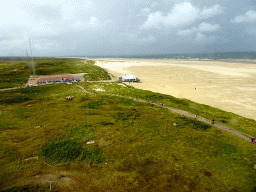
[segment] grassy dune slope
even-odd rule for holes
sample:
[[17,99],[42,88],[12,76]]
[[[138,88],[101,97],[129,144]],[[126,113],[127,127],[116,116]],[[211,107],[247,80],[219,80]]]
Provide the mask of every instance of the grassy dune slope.
[[10,62],[10,61],[4,59],[0,59],[0,89],[5,88],[15,87],[19,87],[26,83],[29,77],[29,68],[26,62],[27,61],[21,60],[14,62],[15,61]]
[[74,73],[72,74],[79,73],[89,73],[84,75],[84,77],[88,80],[92,81],[101,80],[109,80],[111,79],[107,72],[103,69],[95,65],[94,66],[95,61],[87,60],[85,63],[84,60],[76,59],[37,59],[39,60],[35,60],[36,64],[36,74],[39,75],[48,75],[57,74]]
[[[3,92],[0,102],[0,129],[1,145],[0,152],[1,188],[27,184],[19,189],[37,187],[43,189],[49,187],[49,183],[24,182],[29,181],[34,177],[49,174],[59,174],[68,173],[72,175],[75,184],[65,184],[74,191],[79,190],[101,191],[102,188],[108,191],[170,191],[251,191],[255,185],[254,163],[256,150],[255,146],[235,136],[205,124],[169,112],[165,109],[149,104],[122,98],[101,95],[93,96],[84,94],[77,86],[62,84],[27,88]],[[51,165],[62,163],[59,167],[50,167],[44,164],[44,158]],[[62,185],[55,185],[55,191],[63,191]],[[69,95],[75,96],[73,101],[68,101],[64,98]],[[91,139],[95,140],[95,144],[87,145],[86,142]],[[38,157],[38,159],[24,160],[32,157]],[[86,180],[90,174],[91,179]],[[10,104],[7,100],[13,100]]]
[[[122,95],[133,97],[137,97],[145,100],[158,101],[158,103],[164,103],[169,106],[187,111],[209,119],[214,119],[218,122],[231,127],[235,129],[251,135],[256,137],[256,121],[238,115],[233,113],[224,111],[204,104],[199,104],[189,100],[176,98],[172,96],[153,92],[144,90],[136,89],[134,87],[127,85],[123,83],[102,83],[96,82],[88,84],[88,91],[95,92],[96,90],[100,93],[101,92]],[[82,83],[79,84],[83,85]]]
[[[88,83],[78,83],[91,91],[97,91],[99,94],[95,95],[86,94],[77,86],[64,84],[39,86],[0,92],[0,191],[49,191],[49,185],[52,180],[52,191],[213,191],[256,191],[256,180],[254,167],[256,155],[256,149],[254,145],[236,136],[201,122],[175,114],[164,108],[150,104],[115,96],[107,96],[100,93],[99,88],[106,92],[152,100],[185,110],[210,118],[251,134],[255,135],[255,121],[205,105],[201,105],[190,101],[148,91],[140,90],[127,86],[115,83]],[[48,61],[40,60],[36,61],[41,72],[47,74],[55,74],[60,70],[66,73],[89,72],[86,79],[96,80],[109,78],[103,69],[95,68],[92,61],[83,62],[79,60],[48,59]],[[74,100],[65,100],[70,95],[74,96]],[[91,140],[95,140],[94,144],[86,144]],[[8,81],[4,82],[9,85]]]
[[29,59],[23,58],[24,59],[17,58],[10,61],[8,59],[0,58],[0,89],[7,88],[15,87],[19,87],[23,86],[27,82],[30,75],[33,75],[33,71],[31,67],[34,61],[35,71],[36,75],[46,75],[65,74],[69,73],[73,74],[78,73],[89,73],[84,75],[86,79],[91,81],[102,80],[107,80],[111,79],[107,72],[103,69],[95,65],[94,66],[94,61],[87,60],[86,62],[83,60],[78,59],[56,58],[34,58],[33,62]]

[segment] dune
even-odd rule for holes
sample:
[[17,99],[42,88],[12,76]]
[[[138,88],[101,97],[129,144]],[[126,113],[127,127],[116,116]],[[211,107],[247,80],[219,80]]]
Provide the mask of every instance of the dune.
[[137,88],[170,95],[180,98],[185,98],[195,102],[208,105],[219,108],[226,111],[235,113],[242,116],[256,120],[256,86],[255,82],[256,74],[256,64],[247,62],[234,62],[212,61],[198,61],[176,60],[136,60],[130,59],[118,60],[97,60],[96,65],[106,69],[115,76],[119,76],[127,74],[131,74],[137,76],[142,82],[129,84]]

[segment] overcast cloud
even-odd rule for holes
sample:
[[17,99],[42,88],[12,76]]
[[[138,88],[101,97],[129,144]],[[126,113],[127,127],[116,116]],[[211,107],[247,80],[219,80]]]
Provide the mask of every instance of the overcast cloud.
[[26,49],[29,48],[29,39],[30,39],[34,56],[76,56],[99,55],[156,54],[188,53],[205,52],[242,51],[256,51],[256,5],[255,0],[227,0],[223,1],[217,0],[164,0],[158,1],[150,0],[146,1],[142,0],[126,0],[122,1],[116,0],[26,0],[9,0],[2,3],[0,7],[0,56],[26,56]]

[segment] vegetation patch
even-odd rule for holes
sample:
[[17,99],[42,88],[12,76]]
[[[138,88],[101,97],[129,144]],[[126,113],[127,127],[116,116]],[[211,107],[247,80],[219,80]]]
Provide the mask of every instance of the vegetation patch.
[[200,121],[197,121],[197,120],[185,117],[179,117],[175,119],[179,120],[177,122],[177,127],[188,127],[186,126],[193,128],[193,129],[202,130],[204,131],[210,129],[211,127],[211,126],[207,124]]
[[95,65],[94,66],[95,62],[94,61],[88,60],[86,64],[87,64],[87,72],[89,73],[84,75],[84,79],[88,80],[89,81],[107,80],[111,80],[111,78],[109,74],[108,75],[107,71],[102,68],[99,67]]
[[99,107],[103,104],[102,103],[101,101],[95,101],[88,103],[88,107],[91,109],[96,109],[101,108]]
[[[196,103],[186,99],[182,99],[176,98],[172,96],[159,93],[155,93],[151,91],[146,90],[136,89],[131,86],[125,86],[127,87],[122,86],[117,83],[104,83],[97,82],[93,83],[87,83],[87,90],[94,92],[97,87],[100,87],[105,90],[106,93],[114,94],[133,97],[137,97],[140,99],[152,101],[157,101],[157,103],[164,103],[165,105],[187,111],[209,119],[215,119],[216,122],[222,123],[240,131],[247,133],[251,135],[256,135],[256,129],[251,128],[256,126],[256,122],[254,120],[242,117],[233,113],[230,113],[210,106]],[[142,103],[144,106],[148,103]],[[142,105],[137,105],[140,106]]]
[[6,129],[10,129],[15,128],[15,124],[17,123],[10,123],[4,122],[0,122],[0,131],[2,128],[2,130]]
[[109,125],[114,125],[114,123],[110,122],[102,122],[100,123],[104,126]]
[[78,157],[82,152],[83,150],[81,146],[78,142],[72,140],[68,140],[64,139],[66,140],[62,140],[49,143],[45,145],[42,149],[42,153],[45,157],[45,158],[49,159],[58,163],[63,162],[72,161]]
[[84,76],[87,80],[91,81],[100,80],[111,80],[111,78],[107,72],[103,69],[95,65],[94,66],[94,61],[87,60],[85,63],[84,60],[77,59],[63,58],[34,58],[33,61],[22,58],[15,58],[11,63],[7,60],[0,59],[0,89],[6,88],[19,87],[24,86],[27,82],[30,76],[33,75],[33,71],[31,67],[31,62],[34,62],[35,70],[36,75],[46,75],[65,74],[72,73],[70,74],[83,73],[89,73]]
[[117,100],[124,104],[128,106],[144,106],[145,104],[146,103],[139,102],[132,99],[129,99],[121,97],[117,97],[116,100]]
[[[77,86],[62,84],[56,84],[1,92],[1,100],[12,99],[18,96],[31,98],[33,100],[22,103],[15,103],[11,105],[0,104],[0,120],[2,128],[0,132],[0,189],[9,188],[17,183],[17,187],[24,179],[40,177],[48,175],[56,176],[55,172],[60,172],[60,175],[71,174],[75,179],[72,191],[124,191],[251,191],[255,188],[256,179],[254,169],[254,162],[256,158],[255,145],[227,132],[218,129],[210,125],[206,127],[195,118],[185,118],[159,106],[152,105],[147,102],[137,105],[127,98],[121,99],[116,96],[107,96],[100,93],[94,95],[86,94]],[[100,84],[102,88],[110,93],[130,96],[146,100],[156,100],[169,106],[179,108],[210,119],[214,117],[218,123],[224,120],[241,128],[252,126],[247,129],[254,135],[256,122],[233,114],[186,100],[177,104],[178,99],[161,94],[120,86],[114,83],[88,83],[80,82],[79,84],[89,91],[90,86]],[[87,65],[77,59],[78,63],[77,69]],[[66,95],[74,95],[74,100],[66,101]],[[44,160],[52,165],[60,164],[55,167],[45,166]],[[58,185],[53,191],[64,191],[69,189],[60,189]],[[45,61],[43,65],[47,68],[54,68]],[[72,67],[67,66],[63,70],[73,70],[74,62]],[[14,130],[5,128],[9,126],[18,127]],[[67,183],[69,177],[60,177]],[[91,140],[95,140],[90,144],[86,143]],[[88,107],[90,102],[92,109]],[[34,117],[29,117],[32,113]]]
[[9,62],[1,59],[0,62],[0,89],[14,87],[19,87],[25,84],[27,81],[29,77],[29,68],[27,63],[26,60],[21,61],[20,59],[14,60],[13,62]]
[[131,119],[129,120],[134,120],[138,118],[140,115],[140,114],[134,107],[133,109],[129,108],[130,109],[124,109],[120,112],[118,112],[113,116],[116,120],[117,121],[121,121]]
[[157,136],[159,133],[159,123],[153,122],[149,122],[151,123],[146,123],[142,125],[145,129],[145,132],[151,133],[153,135]]
[[227,154],[238,153],[239,151],[237,147],[231,144],[224,142],[218,140],[215,145],[218,146],[219,150],[223,152],[221,153]]
[[47,183],[47,185],[37,184],[38,185],[34,184],[28,184],[30,185],[25,185],[17,187],[7,188],[9,189],[1,190],[0,192],[29,192],[27,191],[31,192],[29,191],[34,192],[45,192],[49,190],[49,187]]
[[26,102],[32,100],[32,98],[25,96],[17,96],[11,99],[0,100],[0,103],[3,104],[9,105],[13,105],[17,103],[21,103]]
[[94,149],[89,151],[83,152],[82,156],[82,160],[84,160],[89,161],[90,165],[95,165],[103,162],[103,156],[102,158],[103,152],[103,151],[99,149]]

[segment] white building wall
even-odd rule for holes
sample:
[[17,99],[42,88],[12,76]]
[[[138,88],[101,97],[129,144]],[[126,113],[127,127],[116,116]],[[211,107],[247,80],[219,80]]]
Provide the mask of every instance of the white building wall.
[[125,75],[127,76],[123,76],[121,77],[122,81],[136,81],[137,79],[135,76],[131,75]]

